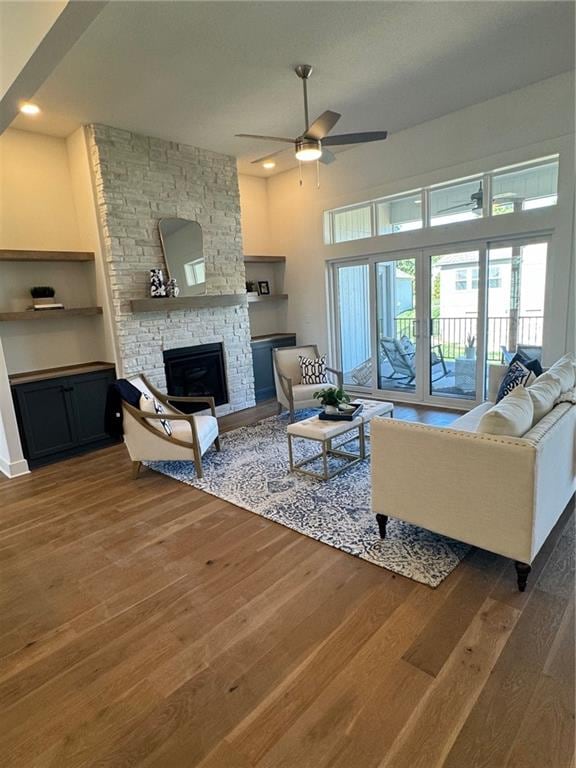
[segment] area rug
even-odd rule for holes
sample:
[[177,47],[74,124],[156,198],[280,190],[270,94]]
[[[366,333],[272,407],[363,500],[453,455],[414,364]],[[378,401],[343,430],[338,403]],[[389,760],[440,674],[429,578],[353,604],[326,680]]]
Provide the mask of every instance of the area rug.
[[[239,428],[221,436],[222,452],[211,450],[203,457],[204,479],[197,480],[193,463],[182,461],[148,462],[150,468],[347,553],[431,587],[436,587],[450,574],[469,550],[469,546],[390,517],[385,540],[380,539],[370,503],[370,464],[368,459],[351,467],[327,482],[322,482],[302,475],[289,473],[286,431],[288,420],[287,414],[266,419],[253,426]],[[295,446],[295,460],[318,451],[307,441],[297,440]],[[300,419],[311,414],[300,412]]]

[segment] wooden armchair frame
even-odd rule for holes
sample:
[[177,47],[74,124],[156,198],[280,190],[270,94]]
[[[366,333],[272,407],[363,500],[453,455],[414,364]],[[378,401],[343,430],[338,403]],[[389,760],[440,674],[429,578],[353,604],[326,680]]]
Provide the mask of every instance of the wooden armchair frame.
[[[142,411],[124,401],[123,406],[130,415],[144,428],[158,438],[165,440],[170,443],[187,448],[192,448],[197,477],[202,479],[203,473],[201,460],[200,443],[196,423],[194,419],[194,414],[187,414],[180,411],[171,403],[206,403],[210,410],[212,416],[216,418],[215,401],[212,396],[171,396],[163,393],[153,386],[142,373],[139,377],[157,400],[176,413],[154,414]],[[150,420],[186,421],[190,424],[192,443],[186,442],[157,429],[150,424]],[[133,476],[137,478],[141,465],[141,461],[132,461]],[[219,436],[213,441],[217,451],[222,450]]]

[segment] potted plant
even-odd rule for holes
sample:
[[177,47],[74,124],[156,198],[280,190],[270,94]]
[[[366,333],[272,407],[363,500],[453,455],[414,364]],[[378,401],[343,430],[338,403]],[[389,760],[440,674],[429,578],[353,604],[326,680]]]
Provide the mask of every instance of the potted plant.
[[319,400],[326,413],[337,413],[343,405],[344,406],[350,402],[350,397],[342,388],[332,387],[328,387],[314,393],[313,397]]
[[30,293],[34,301],[34,305],[48,305],[53,303],[52,299],[55,297],[55,288],[48,286],[37,286],[30,289]]
[[465,355],[466,359],[475,359],[476,355],[475,344],[475,336],[468,334],[466,342]]

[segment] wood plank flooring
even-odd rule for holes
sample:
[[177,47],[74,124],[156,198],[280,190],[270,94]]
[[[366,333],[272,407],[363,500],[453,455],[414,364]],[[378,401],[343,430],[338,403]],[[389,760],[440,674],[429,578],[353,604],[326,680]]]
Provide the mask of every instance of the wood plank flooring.
[[[489,553],[475,550],[435,591],[349,556],[150,470],[134,481],[123,445],[36,470],[16,480],[0,479],[0,765],[12,768],[152,767],[167,768],[570,768],[574,765],[574,513],[568,508],[538,558],[525,594],[517,593],[512,563]],[[455,413],[398,405],[397,417],[449,425]],[[222,419],[224,430],[276,412],[273,403]]]

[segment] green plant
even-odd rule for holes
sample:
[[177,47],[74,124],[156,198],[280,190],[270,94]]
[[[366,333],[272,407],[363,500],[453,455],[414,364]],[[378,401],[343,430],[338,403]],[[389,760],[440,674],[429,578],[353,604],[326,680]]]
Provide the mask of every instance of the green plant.
[[334,406],[336,407],[343,403],[350,403],[350,396],[341,388],[333,387],[329,387],[318,391],[313,394],[314,398],[319,400],[322,406]]
[[30,293],[33,298],[50,298],[54,297],[55,293],[55,288],[48,286],[37,286],[30,289]]
[[475,345],[475,336],[468,334],[467,337],[466,343],[466,347],[469,349],[474,349]]

